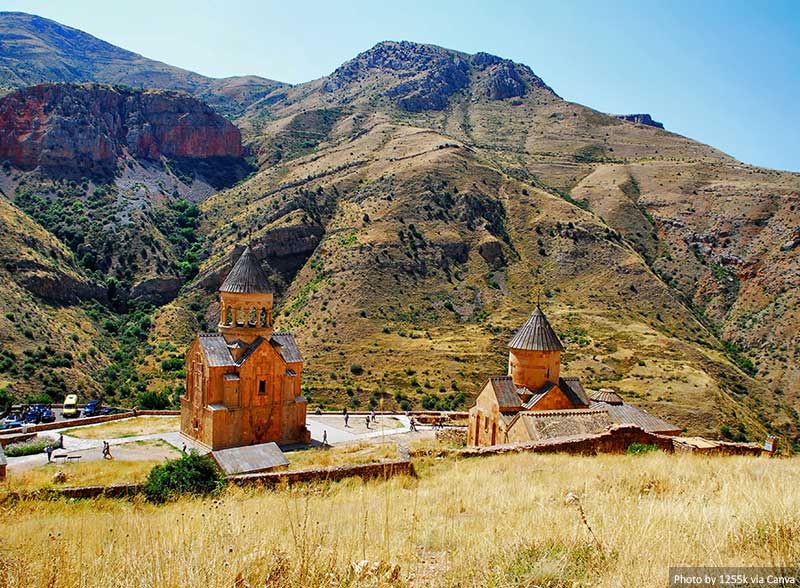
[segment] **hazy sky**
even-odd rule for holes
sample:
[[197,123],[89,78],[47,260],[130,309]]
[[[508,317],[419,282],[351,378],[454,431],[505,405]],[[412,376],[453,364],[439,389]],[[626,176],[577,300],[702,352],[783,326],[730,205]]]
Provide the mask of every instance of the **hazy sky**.
[[528,65],[564,98],[607,112],[620,113],[648,112],[671,130],[715,146],[745,162],[800,172],[800,1],[721,1],[603,2],[535,1],[484,2],[440,0],[387,2],[248,1],[211,1],[5,0],[0,8],[38,14],[85,31],[117,45],[155,59],[215,77],[250,73],[295,84],[325,75],[356,54],[385,39],[427,42],[472,53],[484,50]]

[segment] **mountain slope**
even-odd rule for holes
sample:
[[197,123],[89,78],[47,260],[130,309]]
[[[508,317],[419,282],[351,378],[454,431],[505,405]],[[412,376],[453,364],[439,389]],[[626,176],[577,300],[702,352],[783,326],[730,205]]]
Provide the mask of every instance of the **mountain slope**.
[[284,84],[255,76],[242,76],[219,79],[211,78],[149,59],[110,44],[88,34],[45,18],[18,12],[0,12],[0,28],[3,32],[0,42],[0,89],[10,90],[43,82],[96,82],[131,86],[139,88],[159,88],[183,91],[195,95],[223,114],[234,117],[250,104]]
[[202,200],[198,222],[200,273],[174,301],[155,310],[136,379],[154,389],[178,384],[181,375],[167,368],[197,328],[213,328],[216,321],[215,290],[244,241],[251,239],[277,287],[280,326],[296,331],[308,364],[304,380],[311,403],[325,405],[464,408],[485,377],[505,372],[505,343],[541,295],[551,321],[566,341],[565,372],[582,377],[588,388],[611,386],[636,403],[695,432],[756,439],[770,430],[797,441],[798,412],[797,247],[799,175],[745,166],[713,148],[653,126],[625,120],[562,99],[528,67],[487,54],[470,55],[433,46],[386,41],[354,58],[323,79],[270,91],[238,108],[235,121],[260,165],[258,174]]
[[[562,332],[571,343],[570,364],[594,386],[612,385],[656,412],[703,433],[760,430],[758,422],[770,421],[792,438],[797,427],[797,319],[792,310],[796,256],[790,243],[796,221],[798,175],[751,168],[712,148],[655,127],[629,122],[562,100],[527,67],[482,54],[472,56],[435,47],[385,42],[366,52],[325,78],[279,91],[250,107],[238,122],[263,165],[262,172],[236,189],[214,196],[205,203],[212,257],[198,284],[211,291],[230,262],[220,255],[252,230],[257,247],[287,286],[281,319],[298,332],[309,353],[311,396],[323,402],[401,398],[410,388],[412,402],[450,402],[462,391],[473,393],[484,376],[504,371],[504,340],[524,316],[538,291],[546,291]],[[759,192],[774,192],[772,211],[753,222],[727,224],[728,254],[745,258],[755,227],[772,245],[769,272],[783,282],[784,300],[767,317],[735,327],[736,305],[747,305],[769,280],[744,274],[749,290],[728,288],[731,271],[716,267],[727,262],[688,244],[700,237],[680,234],[681,247],[671,230],[688,210],[665,207],[664,198],[687,202],[697,187],[709,194],[697,226],[730,212],[729,202],[712,197],[726,186],[736,194],[742,216],[758,215],[760,200],[745,194],[766,179]],[[342,362],[354,359],[372,376],[366,380],[342,373]],[[631,170],[607,180],[613,191],[595,181],[610,169]],[[667,175],[692,188],[678,196]],[[768,334],[759,353],[753,347],[756,332]],[[707,183],[682,181],[690,169]],[[581,245],[563,252],[566,238]],[[709,288],[730,293],[709,299]],[[545,215],[519,227],[534,212]],[[703,276],[680,281],[703,267]],[[414,373],[422,355],[427,369]]]

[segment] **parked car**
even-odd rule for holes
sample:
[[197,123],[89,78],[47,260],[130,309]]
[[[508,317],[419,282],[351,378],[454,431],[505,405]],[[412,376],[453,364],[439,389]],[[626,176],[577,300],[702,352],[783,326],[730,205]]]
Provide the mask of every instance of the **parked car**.
[[50,408],[46,408],[42,411],[40,421],[43,423],[50,423],[55,422],[56,418],[55,414]]
[[83,416],[86,417],[99,416],[97,415],[105,414],[102,405],[102,401],[97,399],[89,401],[85,406],[83,410]]
[[30,424],[37,424],[41,422],[42,415],[47,408],[44,404],[33,404],[28,407],[25,412],[23,418],[23,422]]
[[80,411],[77,405],[77,395],[73,394],[70,394],[65,397],[62,414],[64,418],[75,418],[80,416]]
[[0,430],[3,430],[15,428],[22,427],[24,423],[22,420],[21,415],[15,414],[9,414],[0,424]]

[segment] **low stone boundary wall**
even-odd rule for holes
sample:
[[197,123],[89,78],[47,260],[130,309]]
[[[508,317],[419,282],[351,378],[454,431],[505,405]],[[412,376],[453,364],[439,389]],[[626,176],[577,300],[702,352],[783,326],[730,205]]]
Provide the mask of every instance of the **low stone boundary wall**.
[[401,475],[414,475],[413,465],[410,460],[393,460],[381,462],[348,466],[340,466],[321,469],[314,469],[246,474],[232,476],[228,478],[229,482],[241,486],[247,486],[251,485],[272,487],[283,484],[304,483],[318,481],[336,481],[350,477],[357,477],[364,480],[386,478]]
[[761,445],[754,443],[745,443],[718,441],[713,441],[713,447],[698,447],[684,441],[679,437],[673,438],[674,451],[677,453],[694,453],[710,455],[721,455],[725,456],[740,455],[759,456],[763,453],[770,453],[764,451]]
[[30,433],[0,434],[0,447],[5,447],[11,444],[16,443],[27,441],[36,437],[38,433],[32,432]]
[[108,498],[127,498],[140,494],[143,490],[143,484],[133,483],[126,484],[115,484],[104,486],[87,486],[79,487],[47,488],[26,492],[11,492],[5,496],[5,500],[51,500],[63,498],[74,499],[91,499],[103,497]]
[[467,446],[468,429],[465,427],[447,427],[449,428],[440,429],[435,431],[435,438],[437,442],[453,446]]
[[[365,480],[386,478],[401,475],[414,475],[413,465],[410,460],[395,460],[358,465],[305,470],[248,474],[228,477],[228,483],[240,486],[256,486],[272,488],[282,484],[305,483],[317,481],[337,481],[350,477],[358,477]],[[128,498],[143,492],[144,484],[138,483],[95,486],[49,488],[28,492],[12,492],[6,495],[5,500],[50,500],[62,498],[73,499],[116,498]]]
[[616,425],[601,433],[595,434],[568,436],[539,441],[484,447],[467,448],[456,452],[463,456],[491,455],[518,452],[563,453],[591,455],[601,453],[624,453],[631,444],[638,443],[658,446],[662,451],[670,452],[674,451],[672,437],[649,433],[634,425]]

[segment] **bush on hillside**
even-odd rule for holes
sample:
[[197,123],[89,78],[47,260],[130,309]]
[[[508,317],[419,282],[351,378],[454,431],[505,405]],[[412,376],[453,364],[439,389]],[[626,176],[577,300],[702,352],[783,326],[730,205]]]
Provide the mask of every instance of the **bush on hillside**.
[[137,395],[137,405],[140,409],[151,410],[163,410],[169,408],[171,404],[170,393],[166,390],[161,392],[151,391],[146,391],[142,392]]
[[144,486],[144,492],[148,501],[156,503],[163,503],[187,494],[196,496],[213,495],[224,489],[225,477],[214,461],[209,457],[199,455],[193,450],[181,457],[156,466],[152,469]]
[[657,445],[653,444],[633,443],[627,447],[626,453],[630,455],[640,455],[655,451],[659,451],[660,449]]

